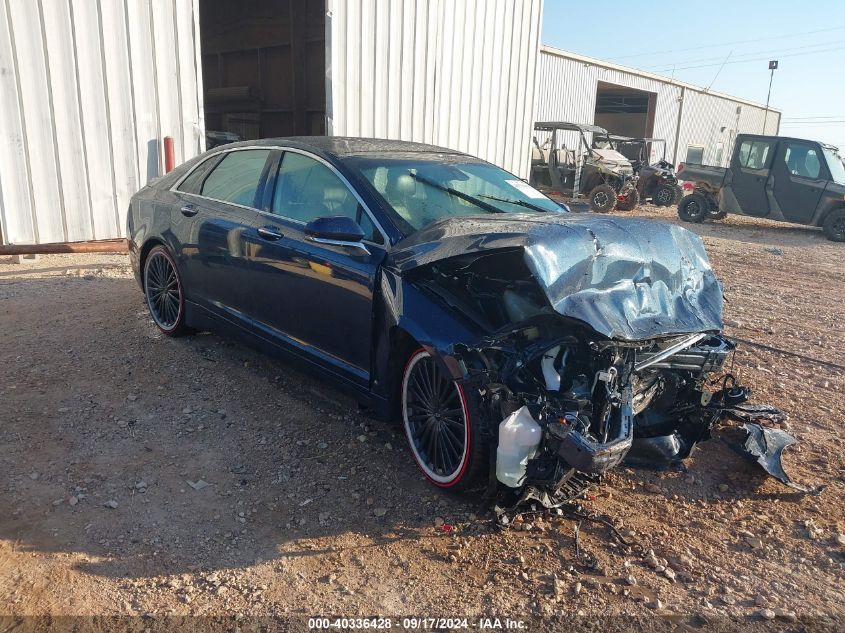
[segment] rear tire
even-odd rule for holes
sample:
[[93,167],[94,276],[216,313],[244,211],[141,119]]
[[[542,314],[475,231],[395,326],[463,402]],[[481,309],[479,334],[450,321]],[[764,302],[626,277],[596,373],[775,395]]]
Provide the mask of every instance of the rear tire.
[[161,332],[168,336],[177,337],[190,333],[185,323],[185,308],[184,291],[179,273],[174,259],[166,247],[160,245],[154,247],[147,256],[144,262],[144,291],[147,307],[154,322]]
[[617,199],[616,208],[621,211],[631,211],[639,204],[640,200],[639,192],[636,188],[632,187],[627,190],[627,191],[623,199]]
[[655,189],[651,199],[656,206],[669,206],[676,202],[677,192],[674,186],[666,184],[660,184]]
[[473,423],[466,396],[461,386],[444,373],[434,358],[422,347],[411,353],[403,371],[401,387],[401,410],[404,430],[412,455],[426,478],[435,486],[452,490],[464,490],[477,482],[484,463],[482,444]]
[[836,209],[827,216],[823,225],[823,230],[826,237],[830,240],[836,242],[845,242],[845,209]]
[[588,195],[592,211],[599,213],[607,213],[611,211],[616,207],[617,201],[617,193],[610,185],[604,184],[600,184],[593,188]]
[[681,200],[678,205],[678,214],[681,220],[694,223],[700,223],[707,217],[710,206],[709,202],[703,194],[699,193],[692,193]]

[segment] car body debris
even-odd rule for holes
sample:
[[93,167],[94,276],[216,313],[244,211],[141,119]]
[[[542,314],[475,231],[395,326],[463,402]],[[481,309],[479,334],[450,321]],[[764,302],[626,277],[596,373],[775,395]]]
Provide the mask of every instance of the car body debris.
[[782,456],[784,449],[798,442],[794,437],[782,430],[765,427],[759,424],[751,422],[746,422],[741,427],[747,432],[747,437],[742,447],[744,453],[762,467],[765,472],[790,487],[803,493],[818,495],[824,490],[825,486],[808,487],[794,482],[785,471],[782,464]]

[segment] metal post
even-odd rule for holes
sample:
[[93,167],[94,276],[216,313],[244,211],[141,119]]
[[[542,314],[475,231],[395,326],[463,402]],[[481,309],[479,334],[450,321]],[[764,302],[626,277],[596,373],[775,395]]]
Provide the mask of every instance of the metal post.
[[769,62],[770,76],[770,80],[767,97],[765,110],[764,117],[764,123],[763,127],[762,134],[766,135],[766,126],[768,114],[772,83],[773,81],[774,70],[778,68],[778,60],[773,60]]

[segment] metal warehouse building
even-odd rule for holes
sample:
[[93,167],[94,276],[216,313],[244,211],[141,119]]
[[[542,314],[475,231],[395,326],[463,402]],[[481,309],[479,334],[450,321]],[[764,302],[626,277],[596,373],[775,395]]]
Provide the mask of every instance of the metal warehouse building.
[[140,187],[163,172],[162,138],[173,137],[177,164],[204,151],[205,130],[231,131],[248,138],[309,134],[389,137],[437,144],[474,154],[527,176],[542,0],[169,0],[5,0],[0,3],[0,239],[7,244],[49,243],[122,237],[129,198]]
[[[635,69],[617,65],[543,45],[539,57],[536,120],[593,123],[619,135],[662,139],[666,140],[666,159],[676,165],[683,161],[725,166],[729,159],[733,141],[738,133],[778,134],[781,112],[755,103]],[[575,147],[576,140],[573,136],[565,141]]]
[[[206,131],[232,131],[244,139],[301,134],[324,134],[394,138],[437,144],[477,155],[522,176],[529,175],[531,127],[535,118],[595,122],[618,133],[662,136],[669,141],[670,158],[684,158],[691,152],[709,163],[725,160],[736,131],[762,131],[763,109],[757,105],[630,69],[539,46],[543,0],[114,0],[1,0],[0,5],[0,244],[32,244],[122,237],[130,195],[164,170],[163,137],[173,137],[177,164],[205,150]],[[766,124],[771,133],[778,128],[779,114]]]

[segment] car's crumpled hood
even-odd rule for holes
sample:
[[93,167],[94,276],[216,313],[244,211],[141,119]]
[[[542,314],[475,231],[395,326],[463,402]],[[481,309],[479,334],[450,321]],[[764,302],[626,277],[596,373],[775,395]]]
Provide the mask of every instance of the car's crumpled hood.
[[590,215],[552,214],[508,214],[454,218],[437,221],[395,245],[386,263],[401,274],[438,261],[471,253],[521,247],[527,264],[554,310],[564,316],[580,320],[607,337],[626,340],[641,340],[663,335],[722,330],[722,289],[712,270],[701,240],[696,234],[675,225],[651,220]]

